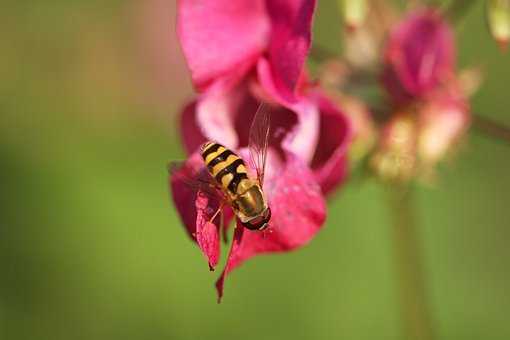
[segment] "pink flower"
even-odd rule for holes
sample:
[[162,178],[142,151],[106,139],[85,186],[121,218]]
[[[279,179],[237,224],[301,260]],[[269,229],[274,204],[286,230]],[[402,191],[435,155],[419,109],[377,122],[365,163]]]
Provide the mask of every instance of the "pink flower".
[[[303,65],[311,43],[311,22],[316,0],[213,0],[209,1],[181,0],[178,6],[178,35],[195,85],[201,94],[183,110],[181,121],[181,134],[185,148],[190,157],[183,168],[170,179],[173,198],[183,223],[206,257],[212,269],[217,265],[220,245],[219,236],[225,229],[221,230],[220,217],[210,221],[219,204],[219,195],[197,192],[189,188],[184,178],[207,176],[198,151],[200,145],[209,140],[216,141],[237,152],[243,159],[248,160],[247,153],[249,130],[260,101],[268,102],[271,108],[271,126],[264,189],[272,214],[269,233],[251,231],[237,225],[225,269],[217,283],[218,295],[222,296],[224,279],[229,272],[251,257],[264,253],[289,251],[307,244],[322,227],[326,214],[323,194],[330,192],[342,182],[347,172],[347,150],[351,137],[350,123],[342,112],[325,97],[320,90],[309,85],[303,72]],[[234,217],[231,209],[227,208],[224,226]]]
[[344,180],[347,169],[346,151],[350,140],[350,124],[345,115],[316,89],[310,88],[302,71],[304,62],[311,43],[311,23],[316,0],[240,0],[236,1],[214,0],[208,1],[180,0],[178,10],[178,33],[185,56],[191,71],[193,82],[202,93],[197,100],[187,106],[182,115],[181,128],[185,147],[189,154],[193,153],[199,145],[207,140],[214,140],[234,149],[241,144],[234,130],[236,119],[247,128],[260,100],[280,104],[280,109],[275,110],[273,118],[293,127],[281,142],[282,148],[297,155],[314,170],[314,175],[325,193],[330,192]]
[[[301,159],[290,153],[280,156],[272,150],[268,156],[267,170],[264,185],[264,191],[272,213],[269,232],[250,231],[238,224],[234,233],[234,237],[225,268],[217,283],[218,297],[222,297],[224,279],[228,273],[248,259],[258,254],[289,251],[307,244],[321,228],[326,216],[326,207],[322,193],[309,168]],[[190,235],[197,243],[208,260],[210,268],[214,269],[218,262],[220,246],[219,238],[221,234],[226,234],[228,225],[233,215],[231,209],[227,207],[224,212],[226,216],[221,231],[219,217],[209,223],[218,206],[220,197],[210,193],[196,192],[190,188],[184,179],[197,176],[205,171],[199,154],[195,153],[189,159],[181,170],[172,176],[170,183],[174,201],[182,219]],[[239,153],[246,156],[247,149],[239,149]]]
[[390,35],[385,52],[383,79],[385,87],[397,104],[402,104],[410,100],[423,97],[428,94],[451,77],[454,71],[455,61],[455,53],[453,33],[440,14],[432,10],[427,10],[411,14],[403,21],[394,28]]
[[393,100],[394,110],[390,120],[385,124],[379,145],[371,160],[371,165],[378,175],[384,179],[405,181],[415,177],[429,179],[434,172],[436,164],[450,152],[466,130],[469,123],[468,93],[464,92],[462,82],[455,73],[455,49],[453,33],[438,11],[426,10],[411,14],[391,31],[385,53],[383,77],[383,84]]
[[[248,258],[261,253],[289,251],[308,243],[322,225],[326,215],[323,193],[329,192],[343,180],[346,174],[347,145],[350,138],[349,124],[344,115],[324,97],[316,94],[320,111],[319,132],[306,127],[306,122],[300,122],[296,112],[276,104],[272,105],[268,158],[264,188],[272,213],[270,225],[272,232],[264,236],[259,232],[237,230],[227,264],[226,268],[217,286],[219,295],[222,294],[224,276]],[[250,124],[259,103],[248,87],[229,93],[208,98],[197,105],[208,107],[227,107],[231,110],[222,111],[207,110],[203,112],[219,112],[215,115],[205,115],[206,120],[201,128],[193,118],[200,115],[200,110],[195,111],[196,104],[189,105],[183,114],[182,127],[184,144],[191,155],[181,173],[172,177],[171,184],[174,202],[189,233],[195,239],[207,258],[211,267],[216,266],[219,250],[218,235],[224,232],[219,227],[219,220],[215,221],[215,227],[203,223],[212,217],[218,206],[218,199],[206,199],[189,188],[181,178],[188,177],[205,176],[204,164],[197,150],[199,145],[208,139],[221,140],[223,144],[236,151],[243,159],[248,160],[247,152]],[[309,154],[299,154],[296,150],[308,148],[311,143],[310,136],[317,138]],[[302,113],[315,112],[315,106],[309,103],[300,109]],[[230,221],[233,215],[230,210],[226,224]],[[205,135],[219,138],[206,138]]]

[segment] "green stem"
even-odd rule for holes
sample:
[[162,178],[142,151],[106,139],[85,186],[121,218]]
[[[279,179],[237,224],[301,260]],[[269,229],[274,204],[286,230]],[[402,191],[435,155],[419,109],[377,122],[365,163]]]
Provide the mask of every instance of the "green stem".
[[448,6],[445,10],[445,16],[450,18],[452,23],[457,23],[461,21],[469,11],[476,2],[478,0],[452,0]]
[[472,114],[472,124],[474,129],[484,134],[484,135],[492,137],[498,140],[503,142],[510,143],[510,127],[502,124],[489,118],[478,115]]
[[389,198],[393,221],[392,233],[395,263],[399,287],[399,294],[401,309],[401,316],[406,340],[430,340],[434,339],[434,333],[431,319],[428,308],[424,274],[421,261],[420,252],[420,246],[417,233],[416,219],[411,188],[407,186],[401,186],[395,185],[389,189]]

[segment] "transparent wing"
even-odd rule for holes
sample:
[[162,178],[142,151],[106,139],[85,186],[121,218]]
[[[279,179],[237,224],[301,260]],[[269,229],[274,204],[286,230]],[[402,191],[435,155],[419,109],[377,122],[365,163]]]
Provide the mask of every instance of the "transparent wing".
[[223,195],[210,175],[205,168],[199,171],[195,171],[190,173],[184,171],[180,171],[186,166],[184,161],[172,161],[168,163],[167,167],[169,174],[173,179],[177,179],[181,181],[187,185],[192,191],[196,192],[200,191],[205,194],[212,198],[219,199],[217,198],[224,199],[224,195]]
[[270,128],[270,110],[269,105],[261,102],[255,115],[250,129],[249,146],[251,161],[256,170],[258,180],[260,185],[262,186],[264,181],[264,176],[269,136]]

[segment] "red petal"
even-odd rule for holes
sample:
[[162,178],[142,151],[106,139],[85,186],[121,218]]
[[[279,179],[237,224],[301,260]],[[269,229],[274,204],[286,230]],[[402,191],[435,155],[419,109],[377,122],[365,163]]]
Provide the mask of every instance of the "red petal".
[[290,103],[296,100],[295,92],[311,42],[311,25],[316,2],[315,0],[272,0],[267,2],[268,13],[271,19],[272,28],[268,53],[269,69],[266,68],[264,72],[260,75],[269,82],[273,83],[279,97]]
[[205,1],[189,0],[180,0],[178,4],[178,14],[177,31],[184,54],[192,73],[192,79],[196,86],[202,87],[214,80],[228,73],[246,71],[245,64],[254,64],[257,58],[268,45],[270,25],[265,6],[265,0],[209,0]]
[[315,177],[321,187],[324,194],[330,193],[336,187],[343,182],[348,172],[348,160],[347,154],[352,138],[352,131],[351,124],[347,116],[336,107],[330,100],[323,96],[319,96],[318,100],[320,109],[320,125],[319,140],[311,166],[314,172]]
[[196,239],[199,246],[208,260],[211,271],[215,269],[214,268],[218,263],[220,247],[219,242],[219,236],[218,227],[209,221],[214,213],[209,205],[209,200],[207,196],[198,191],[195,203],[197,213],[196,224]]
[[[170,178],[170,183],[173,201],[184,225],[190,236],[196,241],[208,260],[211,270],[217,264],[219,256],[219,227],[221,214],[211,222],[209,222],[218,208],[221,197],[206,185],[209,176],[204,169],[204,164],[201,157],[198,153],[194,153],[179,170],[175,171]],[[225,206],[223,213],[223,226],[226,228],[233,217],[232,210]],[[209,190],[205,192],[201,190]],[[197,181],[199,178],[201,182]]]

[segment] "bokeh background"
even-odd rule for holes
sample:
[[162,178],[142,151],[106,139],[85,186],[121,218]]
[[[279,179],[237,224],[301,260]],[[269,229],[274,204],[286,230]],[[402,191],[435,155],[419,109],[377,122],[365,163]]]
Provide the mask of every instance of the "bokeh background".
[[[219,273],[210,273],[199,250],[184,233],[168,196],[166,161],[184,157],[178,136],[176,112],[193,93],[174,33],[175,5],[173,0],[122,1],[74,0],[33,1],[4,1],[0,16],[0,339],[333,339],[399,339],[401,328],[391,238],[390,218],[383,190],[375,181],[354,181],[346,185],[330,202],[327,226],[310,245],[294,253],[262,257],[250,261],[228,278],[224,302],[218,306],[213,285]],[[420,223],[418,230],[435,326],[440,339],[510,339],[510,146],[473,132],[457,159],[443,168],[441,179],[435,187],[419,187],[417,195]],[[473,101],[473,110],[481,114],[510,124],[508,85],[510,81],[510,54],[501,54],[486,31],[481,0],[457,28],[460,66],[482,65],[487,73],[485,82]],[[315,21],[315,42],[340,51],[339,37],[342,30],[334,2],[322,0]]]

